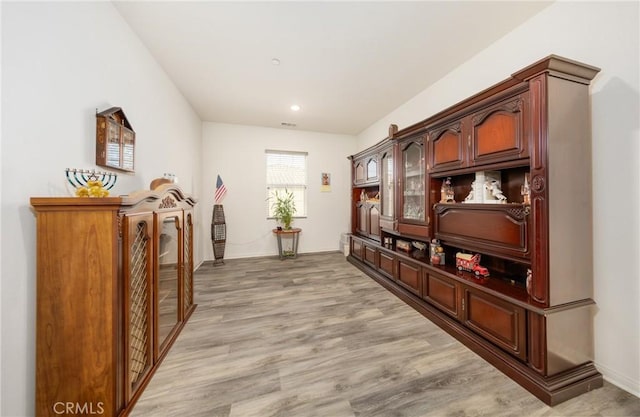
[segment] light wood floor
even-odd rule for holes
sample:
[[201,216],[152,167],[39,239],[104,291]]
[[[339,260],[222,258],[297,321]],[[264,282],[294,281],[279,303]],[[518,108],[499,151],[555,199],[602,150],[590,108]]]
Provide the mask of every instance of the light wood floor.
[[195,287],[198,307],[133,410],[131,416],[221,416],[244,417],[293,416],[297,417],[388,416],[640,416],[640,400],[606,382],[604,387],[550,408],[347,262],[342,254],[337,253],[304,255],[283,261],[272,258],[229,260],[222,266],[205,265],[196,272]]

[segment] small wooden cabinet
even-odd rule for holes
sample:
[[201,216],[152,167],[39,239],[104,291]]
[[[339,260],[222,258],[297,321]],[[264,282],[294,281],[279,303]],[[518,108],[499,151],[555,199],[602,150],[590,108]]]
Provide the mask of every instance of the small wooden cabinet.
[[378,169],[378,159],[377,155],[370,155],[359,159],[354,162],[353,167],[353,172],[354,184],[359,185],[377,182],[379,178]]
[[54,407],[61,401],[74,403],[108,416],[124,416],[128,414],[195,308],[193,297],[193,208],[197,201],[185,194],[176,186],[169,184],[155,190],[119,197],[95,198],[31,198],[31,204],[36,212],[37,230],[36,388],[36,416],[46,416],[59,414]]
[[112,169],[116,169],[128,172],[134,172],[135,144],[135,133],[122,109],[118,107],[113,107],[96,114],[96,165],[102,166]]
[[529,157],[529,145],[527,131],[529,108],[529,92],[521,91],[527,87],[525,82],[517,86],[472,107],[475,111],[458,119],[441,121],[427,132],[427,141],[429,145],[429,168],[431,172],[440,172],[504,162],[512,163],[516,160]]
[[358,234],[369,237],[376,240],[380,241],[380,221],[379,202],[374,203],[367,201],[362,202],[358,202],[356,213],[357,219],[356,224],[357,229],[356,230]]

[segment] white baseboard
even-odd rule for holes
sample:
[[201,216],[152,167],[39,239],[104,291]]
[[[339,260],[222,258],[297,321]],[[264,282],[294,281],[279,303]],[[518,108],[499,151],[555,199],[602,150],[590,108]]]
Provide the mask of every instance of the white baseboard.
[[623,390],[628,392],[633,395],[640,398],[640,381],[636,381],[626,376],[621,374],[617,371],[613,370],[602,364],[594,363],[596,368],[602,373],[604,379],[608,382],[614,385]]

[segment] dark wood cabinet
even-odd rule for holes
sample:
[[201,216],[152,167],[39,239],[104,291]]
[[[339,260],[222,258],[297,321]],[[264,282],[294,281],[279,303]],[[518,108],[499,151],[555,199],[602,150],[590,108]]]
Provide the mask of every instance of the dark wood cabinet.
[[397,278],[399,282],[412,292],[419,295],[421,290],[421,269],[420,265],[414,262],[407,261],[403,259],[398,259],[398,271]]
[[467,156],[468,142],[465,137],[463,131],[463,120],[456,120],[456,121],[432,128],[428,133],[427,137],[429,150],[429,168],[432,172],[460,168],[467,166]]
[[365,244],[364,247],[363,257],[363,261],[373,267],[376,267],[376,255],[377,251],[375,247]]
[[[602,377],[593,364],[593,263],[581,261],[593,256],[591,205],[591,176],[589,83],[600,69],[553,55],[514,73],[510,78],[403,130],[393,130],[383,144],[364,151],[360,155],[377,154],[393,145],[394,179],[382,163],[381,179],[387,184],[395,183],[396,225],[380,228],[379,243],[362,233],[366,249],[376,253],[375,263],[364,262],[362,250],[354,242],[349,260],[426,316],[433,320],[547,404],[553,405],[602,385]],[[456,267],[456,254],[481,254],[481,263],[490,273],[485,278]],[[429,244],[443,248],[433,264]],[[362,190],[354,187],[354,204]]]
[[356,232],[361,235],[366,236],[379,241],[380,237],[380,220],[379,203],[371,203],[366,201],[357,203],[357,208],[356,213],[357,219],[356,223],[357,227]]
[[378,168],[378,155],[369,155],[354,161],[353,167],[353,172],[354,184],[359,185],[370,183],[374,183],[378,181],[379,177]]
[[465,287],[462,300],[463,320],[464,324],[494,344],[521,359],[526,359],[526,317],[524,308],[518,306],[484,292]]
[[425,159],[425,150],[424,135],[398,140],[398,159],[400,164],[398,168],[399,176],[399,183],[398,204],[399,208],[398,219],[398,231],[405,234],[428,237],[429,233],[428,225],[429,221],[427,213],[427,194]]
[[396,217],[396,206],[395,155],[395,146],[390,145],[381,151],[380,158],[381,163],[380,196],[381,201],[380,220],[380,227],[391,230],[395,230],[397,226]]
[[353,237],[350,242],[350,256],[352,256],[362,261],[364,260],[364,244],[362,240],[357,238]]
[[31,203],[36,213],[37,229],[36,392],[36,416],[58,415],[54,406],[61,401],[81,404],[106,416],[127,416],[195,308],[193,301],[193,207],[197,202],[171,183],[153,191],[141,192],[129,196],[98,198],[32,198]]
[[451,121],[441,122],[428,130],[427,137],[429,152],[429,168],[431,172],[441,172],[498,163],[509,163],[529,157],[529,146],[527,128],[529,121],[529,91],[520,91],[526,88],[526,84],[519,84],[516,89],[509,89],[506,99],[502,93],[488,100],[472,113]]
[[460,283],[443,275],[425,271],[423,278],[423,298],[444,312],[459,320],[462,320],[462,295]]
[[521,94],[500,101],[474,113],[469,117],[470,157],[470,164],[477,165],[493,163],[506,162],[528,157],[529,153],[527,129],[528,101],[528,92],[526,91]]
[[529,228],[529,219],[530,209],[529,205],[515,204],[435,204],[434,209],[434,237],[453,243],[459,248],[473,250],[480,250],[486,254],[493,254],[507,258],[527,261],[530,257]]
[[395,279],[396,275],[396,257],[392,253],[381,250],[379,253],[377,266],[379,271],[383,274],[390,278]]

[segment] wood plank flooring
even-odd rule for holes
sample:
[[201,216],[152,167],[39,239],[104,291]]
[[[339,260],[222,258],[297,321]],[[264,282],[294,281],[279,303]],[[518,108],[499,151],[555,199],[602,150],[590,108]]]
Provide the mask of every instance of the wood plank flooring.
[[203,265],[195,274],[195,297],[198,307],[131,413],[133,417],[154,416],[250,417],[287,416],[303,417],[390,416],[640,416],[640,399],[606,382],[604,387],[550,408],[347,262],[341,252],[299,256],[295,259],[258,258],[226,261],[222,266]]

